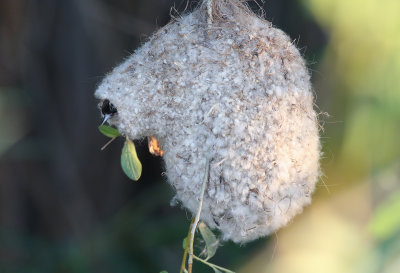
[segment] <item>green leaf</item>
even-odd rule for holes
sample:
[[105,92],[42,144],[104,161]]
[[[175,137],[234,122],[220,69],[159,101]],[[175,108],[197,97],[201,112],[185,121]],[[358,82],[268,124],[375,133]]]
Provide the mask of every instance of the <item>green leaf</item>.
[[168,273],[168,272],[164,270],[159,273]]
[[394,193],[376,209],[369,224],[369,228],[372,233],[378,238],[382,240],[388,239],[395,235],[400,229],[400,191]]
[[100,125],[98,128],[101,133],[106,136],[110,138],[114,138],[120,136],[120,134],[118,130],[112,127],[104,125]]
[[127,138],[126,139],[122,152],[121,159],[121,165],[124,172],[129,178],[136,181],[140,178],[142,170],[142,165],[138,158],[136,151],[135,146],[133,142]]
[[198,226],[200,233],[204,240],[206,245],[207,255],[206,261],[213,257],[215,254],[218,247],[218,243],[219,243],[216,237],[213,233],[207,226],[204,222],[201,222]]
[[212,267],[215,273],[223,273],[221,271],[214,267]]
[[186,250],[187,244],[187,238],[186,236],[183,240],[182,246],[184,250]]

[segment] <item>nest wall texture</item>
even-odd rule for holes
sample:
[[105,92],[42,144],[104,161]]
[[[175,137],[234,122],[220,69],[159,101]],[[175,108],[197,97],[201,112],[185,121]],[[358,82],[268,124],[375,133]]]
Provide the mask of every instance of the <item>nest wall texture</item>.
[[221,231],[223,239],[242,243],[267,235],[286,224],[309,203],[319,175],[320,147],[316,114],[313,108],[313,97],[309,75],[304,60],[287,35],[266,21],[259,18],[237,1],[214,0],[213,21],[209,24],[205,5],[161,29],[146,43],[105,78],[94,95],[101,100],[108,99],[118,108],[118,114],[109,121],[130,138],[135,139],[151,136],[158,138],[163,149],[168,181],[176,191],[176,198],[195,215],[198,208],[207,157],[211,160],[209,181],[206,189],[201,217],[211,228],[217,228]]

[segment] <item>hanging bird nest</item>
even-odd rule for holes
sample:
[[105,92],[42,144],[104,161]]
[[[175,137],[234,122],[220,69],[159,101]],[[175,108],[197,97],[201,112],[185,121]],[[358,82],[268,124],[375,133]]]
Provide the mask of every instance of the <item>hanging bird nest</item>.
[[285,225],[309,203],[320,173],[319,167],[320,147],[316,113],[313,108],[313,96],[310,77],[303,58],[287,35],[250,11],[240,0],[214,0],[211,7],[203,3],[193,12],[185,15],[159,30],[129,58],[107,75],[94,95],[101,100],[109,100],[117,109],[119,113],[110,118],[109,123],[132,140],[152,136],[158,140],[163,151],[168,181],[176,191],[175,199],[194,214],[198,208],[206,161],[210,159],[209,181],[205,192],[201,219],[211,227],[220,230],[223,239],[242,243],[270,234]]

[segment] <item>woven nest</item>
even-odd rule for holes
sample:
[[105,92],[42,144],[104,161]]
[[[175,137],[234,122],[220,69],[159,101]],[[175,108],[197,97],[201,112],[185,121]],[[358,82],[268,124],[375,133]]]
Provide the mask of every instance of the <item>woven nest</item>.
[[253,13],[239,1],[214,0],[211,15],[205,4],[161,29],[124,62],[107,75],[94,95],[101,100],[108,99],[119,111],[108,121],[130,138],[137,139],[152,136],[158,139],[163,150],[168,181],[176,191],[175,199],[194,214],[198,210],[200,192],[206,166],[206,159],[211,159],[209,179],[205,193],[201,219],[211,227],[219,229],[223,239],[243,243],[269,234],[287,223],[309,203],[319,175],[320,147],[316,113],[313,109],[313,97],[308,70],[301,55],[287,35]]

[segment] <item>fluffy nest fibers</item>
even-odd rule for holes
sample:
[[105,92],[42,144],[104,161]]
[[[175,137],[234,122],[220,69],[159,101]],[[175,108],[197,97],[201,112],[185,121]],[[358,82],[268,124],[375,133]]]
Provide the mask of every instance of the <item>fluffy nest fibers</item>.
[[309,74],[302,56],[287,35],[253,13],[239,0],[214,0],[211,7],[204,2],[194,11],[167,25],[158,31],[126,60],[107,75],[94,94],[100,100],[109,100],[119,111],[108,122],[132,140],[152,136],[158,139],[163,150],[168,180],[176,192],[175,199],[195,215],[199,207],[199,200],[208,158],[210,161],[209,179],[205,192],[201,219],[211,227],[221,230],[222,239],[242,243],[270,234],[285,225],[309,203],[320,173],[319,168],[320,146],[318,132],[317,115],[313,108],[313,97]]

